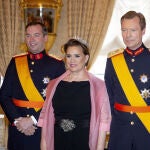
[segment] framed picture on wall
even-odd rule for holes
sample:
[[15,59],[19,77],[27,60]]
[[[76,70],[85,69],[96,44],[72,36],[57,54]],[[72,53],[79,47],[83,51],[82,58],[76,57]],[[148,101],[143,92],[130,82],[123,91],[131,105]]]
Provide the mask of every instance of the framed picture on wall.
[[25,8],[24,11],[25,20],[25,24],[28,24],[30,22],[40,22],[44,23],[47,28],[49,33],[53,33],[54,32],[55,14],[55,9],[53,8],[46,8],[40,7],[38,8]]

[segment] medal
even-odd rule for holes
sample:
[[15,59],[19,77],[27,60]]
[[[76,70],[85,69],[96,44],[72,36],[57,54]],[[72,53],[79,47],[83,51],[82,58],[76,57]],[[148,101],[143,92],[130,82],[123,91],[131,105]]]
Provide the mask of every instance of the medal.
[[140,76],[140,80],[143,84],[144,83],[148,82],[148,78],[147,75],[144,74]]
[[143,89],[145,90],[141,90],[141,94],[142,98],[146,99],[149,98],[150,98],[150,89],[146,90],[148,89]]
[[46,84],[48,84],[50,80],[50,78],[48,77],[44,77],[43,79],[43,83]]
[[43,90],[41,93],[43,97],[46,97],[46,88],[41,90]]

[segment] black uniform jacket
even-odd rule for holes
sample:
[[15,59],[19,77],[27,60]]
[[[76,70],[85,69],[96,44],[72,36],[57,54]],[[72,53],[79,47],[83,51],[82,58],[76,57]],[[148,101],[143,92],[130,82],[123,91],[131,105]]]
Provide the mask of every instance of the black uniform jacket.
[[[143,45],[141,46],[145,49],[142,52],[135,56],[133,53],[133,55],[128,53],[125,51],[123,52],[128,68],[135,83],[141,95],[143,95],[143,97],[145,101],[149,106],[150,104],[150,73],[150,69],[148,69],[150,64],[150,50]],[[136,119],[135,115],[131,115],[130,113],[117,113],[119,112],[114,109],[114,103],[117,102],[121,104],[130,105],[127,99],[119,82],[113,66],[112,63],[111,58],[108,58],[107,61],[105,73],[105,80],[107,87],[108,93],[110,100],[112,115],[122,120],[129,121]],[[146,90],[149,94],[144,96],[144,90]],[[147,78],[147,80],[144,79]]]
[[[0,103],[10,122],[13,123],[15,118],[22,117],[24,117],[32,115],[38,120],[39,115],[40,113],[40,109],[37,113],[33,108],[24,108],[15,106],[12,102],[12,98],[28,101],[27,97],[25,95],[19,80],[16,69],[15,61],[15,57],[10,61],[10,63],[6,72],[3,84],[0,91]],[[45,100],[46,92],[46,87],[49,81],[50,80],[55,78],[59,76],[63,73],[65,72],[65,67],[63,61],[57,59],[48,55],[44,50],[42,53],[34,55],[32,54],[25,54],[27,55],[29,70],[30,71],[32,80],[39,92]],[[15,56],[17,57],[22,57],[21,55],[19,56]],[[30,87],[28,87],[28,90],[30,90]]]
[[[135,113],[118,111],[114,108],[114,104],[115,102],[126,105],[130,105],[126,96],[120,84],[113,66],[111,58],[108,58],[107,60],[105,74],[105,80],[108,93],[111,107],[112,117],[111,127],[110,134],[110,145],[112,149],[116,149],[116,150],[120,149],[120,147],[123,147],[121,149],[126,150],[130,148],[125,146],[129,144],[131,144],[134,140],[132,139],[138,139],[134,141],[138,142],[136,144],[141,142],[141,138],[143,138],[142,140],[146,142],[147,140],[147,145],[150,145],[149,142],[149,138],[150,138],[149,134],[144,126],[140,120]],[[127,52],[127,49],[123,51],[123,54],[129,70],[134,81],[142,97],[147,104],[148,105],[150,105],[150,52],[148,48],[147,48],[142,44],[143,51],[135,50],[133,54],[132,52],[134,51],[128,50]],[[118,146],[119,148],[115,148]],[[126,74],[123,75],[126,76]],[[111,56],[114,57],[116,56]],[[124,145],[122,144],[125,143]]]

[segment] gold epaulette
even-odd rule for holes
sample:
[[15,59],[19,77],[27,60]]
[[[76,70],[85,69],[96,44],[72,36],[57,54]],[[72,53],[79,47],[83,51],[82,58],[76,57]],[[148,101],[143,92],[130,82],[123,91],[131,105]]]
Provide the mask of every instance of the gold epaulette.
[[63,59],[53,54],[50,54],[48,53],[49,56],[59,61],[60,61],[62,60]]
[[109,58],[122,53],[124,52],[124,48],[120,48],[120,49],[115,50],[108,53],[108,58]]
[[27,52],[19,54],[13,56],[13,58],[24,56],[28,54]]

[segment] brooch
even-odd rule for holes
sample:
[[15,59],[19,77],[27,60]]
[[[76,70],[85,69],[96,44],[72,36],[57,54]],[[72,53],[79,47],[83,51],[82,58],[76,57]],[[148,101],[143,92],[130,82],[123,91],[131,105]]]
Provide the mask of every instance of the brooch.
[[63,132],[68,132],[73,130],[76,126],[74,121],[72,120],[66,119],[62,119],[60,125],[60,127],[65,131]]

